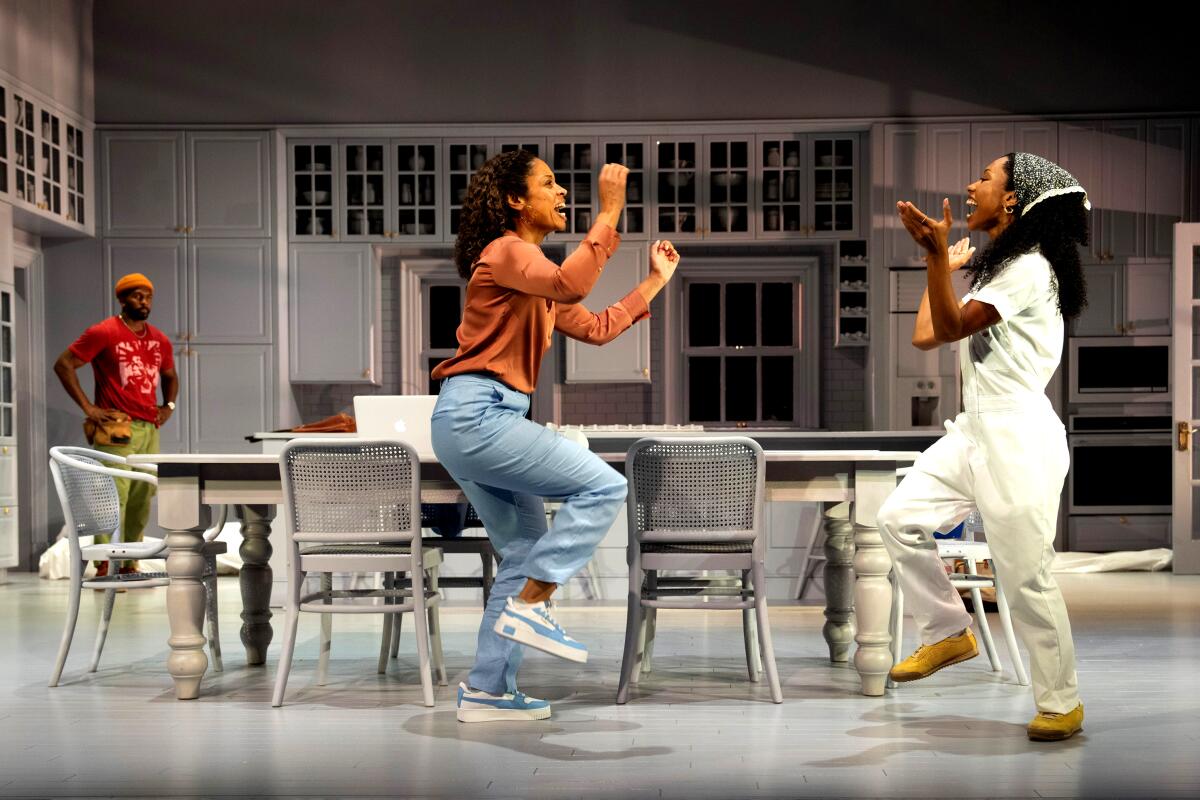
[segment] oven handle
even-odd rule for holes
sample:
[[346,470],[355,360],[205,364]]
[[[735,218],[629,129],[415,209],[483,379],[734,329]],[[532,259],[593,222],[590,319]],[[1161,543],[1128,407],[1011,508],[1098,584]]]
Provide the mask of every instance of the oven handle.
[[1121,445],[1124,446],[1146,446],[1170,444],[1171,437],[1169,433],[1106,433],[1068,434],[1068,442],[1073,446]]

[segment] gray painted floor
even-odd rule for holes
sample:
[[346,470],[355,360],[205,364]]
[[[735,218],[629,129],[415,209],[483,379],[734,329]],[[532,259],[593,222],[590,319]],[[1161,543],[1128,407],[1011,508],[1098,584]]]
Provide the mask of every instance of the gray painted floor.
[[221,579],[226,673],[206,677],[200,700],[176,702],[164,666],[167,630],[161,589],[121,595],[100,672],[85,673],[101,597],[87,593],[76,646],[59,689],[46,689],[66,601],[66,586],[17,574],[0,592],[0,796],[379,796],[532,798],[897,797],[1200,796],[1200,681],[1200,578],[1152,574],[1061,576],[1074,621],[1087,719],[1084,733],[1067,743],[1033,744],[1023,734],[1033,709],[1030,691],[989,670],[982,657],[876,699],[858,696],[853,669],[827,663],[818,607],[773,607],[771,611],[786,702],[772,705],[765,686],[746,683],[737,613],[662,612],[655,670],[625,707],[613,705],[624,622],[623,607],[566,607],[558,614],[568,631],[591,646],[592,661],[581,667],[538,654],[529,654],[522,672],[522,689],[554,701],[554,717],[544,723],[460,725],[454,720],[453,687],[470,666],[478,609],[462,606],[442,610],[451,686],[439,689],[436,709],[423,708],[415,674],[411,625],[406,625],[400,658],[385,676],[375,675],[378,619],[337,619],[330,685],[314,686],[317,618],[304,616],[286,707],[272,710],[269,703],[278,647],[273,646],[266,670],[245,668],[237,634],[240,606],[236,579]]

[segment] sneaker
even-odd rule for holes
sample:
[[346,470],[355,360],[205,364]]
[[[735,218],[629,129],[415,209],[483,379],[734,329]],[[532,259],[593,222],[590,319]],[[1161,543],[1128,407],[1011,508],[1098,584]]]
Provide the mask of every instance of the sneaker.
[[528,603],[509,597],[494,627],[494,631],[501,636],[556,656],[578,663],[586,663],[588,655],[587,648],[567,635],[551,614],[547,602]]
[[464,683],[459,684],[457,699],[457,718],[459,722],[469,723],[495,721],[518,720],[542,720],[551,717],[551,707],[548,701],[532,698],[519,691],[496,696],[485,692],[472,690]]
[[1081,702],[1076,708],[1067,713],[1039,712],[1027,728],[1028,739],[1035,741],[1058,741],[1068,739],[1083,729],[1084,708]]
[[924,678],[945,667],[971,659],[978,655],[977,642],[968,628],[964,633],[944,639],[932,645],[922,645],[910,656],[897,664],[890,670],[889,677],[896,682],[908,682]]

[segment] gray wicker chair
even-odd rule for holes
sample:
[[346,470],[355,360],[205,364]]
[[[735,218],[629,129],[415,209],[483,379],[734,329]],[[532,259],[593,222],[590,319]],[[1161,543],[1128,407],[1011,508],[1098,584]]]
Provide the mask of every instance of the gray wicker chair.
[[[288,560],[288,589],[285,601],[285,629],[272,706],[281,706],[293,656],[300,611],[325,615],[347,613],[413,614],[424,705],[434,706],[430,650],[430,626],[437,626],[436,611],[440,597],[435,589],[426,585],[430,563],[441,563],[441,553],[435,548],[412,547],[421,541],[420,512],[420,463],[412,446],[400,441],[295,439],[280,454]],[[335,590],[327,577],[335,573],[383,573],[385,588]],[[306,572],[322,573],[321,590],[301,596]],[[391,626],[385,624],[379,661],[386,664]],[[432,665],[444,672],[439,638],[433,641]],[[393,575],[408,574],[407,587],[396,588]],[[327,650],[328,642],[323,634],[322,651]]]
[[[762,523],[764,496],[764,455],[756,441],[745,437],[647,438],[635,443],[627,455],[629,541],[628,560],[630,570],[627,625],[617,704],[627,702],[630,688],[648,663],[655,613],[658,608],[742,610],[748,675],[753,683],[759,681],[759,647],[774,703],[783,702],[769,629],[766,595],[765,558],[766,543]],[[738,574],[731,579],[659,577],[659,571],[702,571],[731,570]]]
[[[68,612],[54,670],[48,685],[55,688],[60,681],[75,631],[83,588],[106,591],[89,672],[96,672],[105,643],[118,591],[154,588],[170,584],[167,573],[140,572],[128,575],[115,575],[119,561],[166,558],[168,548],[164,539],[153,539],[128,543],[121,541],[120,503],[115,478],[158,484],[153,465],[141,465],[136,470],[117,468],[111,465],[128,466],[125,457],[81,447],[55,446],[50,449],[50,471],[63,512],[70,548],[70,590]],[[200,554],[204,560],[203,577],[208,625],[208,643],[215,671],[223,671],[218,624],[216,556],[226,552],[226,543],[215,541],[226,521],[226,506],[220,506],[213,523],[205,532]],[[109,561],[112,568],[108,577],[84,579],[87,561]],[[80,536],[111,535],[110,542],[81,545]]]

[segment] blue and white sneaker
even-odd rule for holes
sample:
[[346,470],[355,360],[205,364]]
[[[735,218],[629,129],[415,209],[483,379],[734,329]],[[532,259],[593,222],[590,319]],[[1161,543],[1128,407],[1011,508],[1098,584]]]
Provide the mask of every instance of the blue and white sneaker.
[[494,631],[501,636],[565,659],[584,664],[589,656],[586,647],[566,634],[551,614],[547,602],[526,603],[510,596],[494,627]]
[[551,717],[551,707],[548,701],[533,698],[519,692],[494,695],[481,691],[473,691],[464,683],[459,683],[457,720],[466,723],[513,720],[542,720]]

